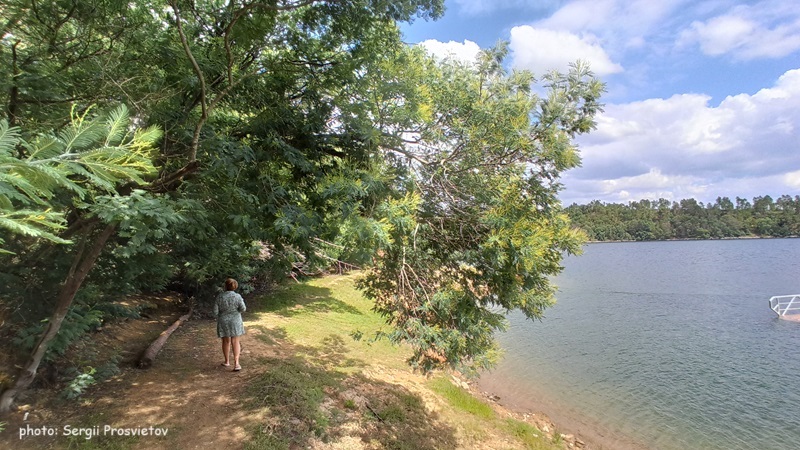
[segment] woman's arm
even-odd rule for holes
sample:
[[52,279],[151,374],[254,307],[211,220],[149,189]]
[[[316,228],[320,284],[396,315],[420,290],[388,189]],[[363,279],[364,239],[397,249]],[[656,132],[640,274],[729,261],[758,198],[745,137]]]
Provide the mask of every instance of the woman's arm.
[[239,294],[237,309],[240,313],[242,313],[246,311],[246,306],[244,301],[240,294]]
[[217,318],[219,314],[219,304],[220,296],[217,296],[215,300],[213,310],[213,314],[214,318]]

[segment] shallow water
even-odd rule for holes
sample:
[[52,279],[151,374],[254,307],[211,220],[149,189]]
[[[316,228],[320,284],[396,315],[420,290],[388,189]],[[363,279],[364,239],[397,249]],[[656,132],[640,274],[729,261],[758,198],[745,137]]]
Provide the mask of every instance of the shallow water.
[[568,431],[583,435],[604,448],[698,449],[800,449],[800,324],[781,320],[768,307],[769,296],[800,293],[800,239],[688,241],[641,243],[607,243],[586,245],[583,256],[566,258],[564,272],[554,280],[559,287],[558,302],[540,323],[527,320],[520,314],[511,314],[511,329],[499,337],[507,355],[496,370],[482,377],[481,386],[500,395],[509,406],[545,412]]

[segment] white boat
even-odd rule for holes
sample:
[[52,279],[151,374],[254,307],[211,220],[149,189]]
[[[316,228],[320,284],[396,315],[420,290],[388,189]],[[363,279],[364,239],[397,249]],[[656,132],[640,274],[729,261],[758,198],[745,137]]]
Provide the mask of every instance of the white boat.
[[800,322],[800,294],[790,295],[774,296],[769,299],[770,308],[782,319]]

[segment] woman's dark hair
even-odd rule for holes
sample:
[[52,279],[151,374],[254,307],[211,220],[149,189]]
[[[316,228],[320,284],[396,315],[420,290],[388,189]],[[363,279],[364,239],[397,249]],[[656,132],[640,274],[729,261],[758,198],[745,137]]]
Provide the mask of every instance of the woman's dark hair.
[[228,291],[233,291],[237,289],[238,287],[238,283],[235,279],[229,278],[225,280],[225,290]]

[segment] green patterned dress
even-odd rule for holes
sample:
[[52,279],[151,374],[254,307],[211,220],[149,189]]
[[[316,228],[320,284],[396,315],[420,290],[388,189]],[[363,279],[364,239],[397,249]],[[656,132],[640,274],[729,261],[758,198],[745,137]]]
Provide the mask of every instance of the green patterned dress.
[[234,291],[225,291],[217,296],[214,306],[214,315],[217,319],[217,331],[218,337],[229,337],[240,336],[245,334],[241,313],[247,310],[243,299],[239,294]]

